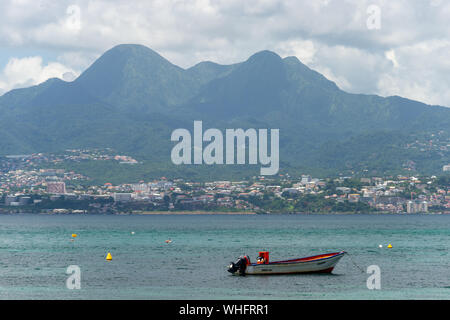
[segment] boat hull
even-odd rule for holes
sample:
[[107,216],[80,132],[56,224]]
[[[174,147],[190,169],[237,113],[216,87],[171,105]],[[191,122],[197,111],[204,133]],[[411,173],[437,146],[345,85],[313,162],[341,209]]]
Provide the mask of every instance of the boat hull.
[[345,251],[327,254],[291,260],[273,262],[266,264],[251,264],[246,267],[245,274],[248,275],[265,275],[288,274],[315,273],[331,273],[334,268],[341,258],[345,255]]

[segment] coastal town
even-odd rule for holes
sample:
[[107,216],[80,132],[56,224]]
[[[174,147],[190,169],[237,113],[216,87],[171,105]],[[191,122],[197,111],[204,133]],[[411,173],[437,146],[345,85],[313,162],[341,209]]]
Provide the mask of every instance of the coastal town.
[[276,176],[255,176],[250,179],[239,181],[192,181],[162,177],[149,181],[139,181],[134,183],[116,184],[108,182],[101,184],[91,184],[88,176],[73,171],[51,168],[40,168],[36,163],[55,164],[65,161],[81,161],[89,159],[115,161],[127,164],[138,163],[132,157],[114,154],[107,154],[97,151],[70,150],[63,156],[36,154],[3,158],[0,162],[0,213],[89,214],[93,213],[110,214],[186,213],[303,213],[369,213],[373,214],[390,213],[404,213],[408,214],[421,213],[450,213],[450,166],[446,165],[442,169],[442,175],[436,176],[403,175],[379,177],[337,176],[339,177],[316,178],[306,173],[300,173],[295,177],[288,174],[280,174]]

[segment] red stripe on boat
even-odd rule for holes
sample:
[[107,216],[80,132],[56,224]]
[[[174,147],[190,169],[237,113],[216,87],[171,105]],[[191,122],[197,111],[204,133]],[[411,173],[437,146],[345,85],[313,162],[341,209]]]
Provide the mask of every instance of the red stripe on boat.
[[285,263],[301,262],[312,261],[328,258],[344,253],[344,251],[340,252],[330,253],[313,256],[296,259],[287,260],[271,262],[268,264]]

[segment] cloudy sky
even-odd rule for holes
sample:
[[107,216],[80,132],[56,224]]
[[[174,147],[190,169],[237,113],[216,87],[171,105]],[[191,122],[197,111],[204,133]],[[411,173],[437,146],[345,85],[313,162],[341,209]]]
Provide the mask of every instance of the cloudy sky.
[[295,55],[304,63],[337,83],[340,88],[349,92],[385,95],[399,95],[431,104],[450,106],[450,0],[284,0],[185,0],[130,1],[126,0],[75,0],[65,1],[43,0],[1,0],[0,5],[0,94],[12,89],[37,84],[55,76],[71,82],[108,48],[121,43],[138,43],[148,46],[179,66],[186,68],[206,59],[224,64],[246,60],[251,54],[264,49],[275,51],[282,57]]

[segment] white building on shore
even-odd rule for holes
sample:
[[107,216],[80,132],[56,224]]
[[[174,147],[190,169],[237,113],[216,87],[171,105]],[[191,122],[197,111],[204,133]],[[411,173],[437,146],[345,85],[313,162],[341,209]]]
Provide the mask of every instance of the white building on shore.
[[428,211],[428,205],[427,201],[411,201],[411,200],[407,202],[407,213],[427,213]]

